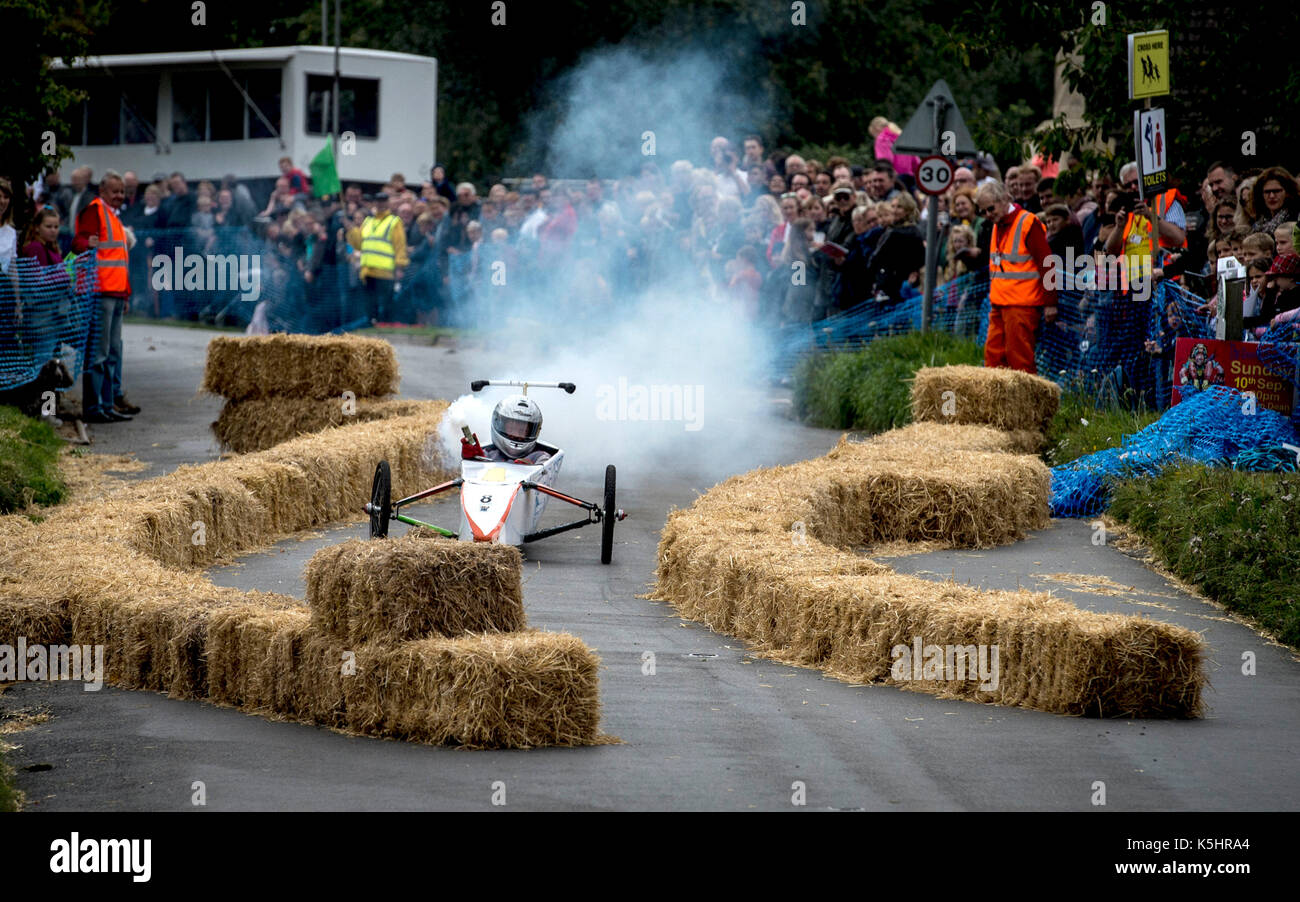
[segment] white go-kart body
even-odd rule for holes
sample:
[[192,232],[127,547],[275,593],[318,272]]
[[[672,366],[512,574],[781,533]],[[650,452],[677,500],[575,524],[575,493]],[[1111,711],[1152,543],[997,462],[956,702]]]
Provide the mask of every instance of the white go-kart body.
[[536,533],[549,496],[541,492],[522,488],[524,483],[553,487],[563,462],[563,451],[539,442],[536,449],[552,454],[549,459],[539,464],[522,464],[511,462],[463,460],[461,467],[462,484],[460,488],[461,516],[458,537],[460,541],[496,542],[518,546],[524,544],[524,537]]

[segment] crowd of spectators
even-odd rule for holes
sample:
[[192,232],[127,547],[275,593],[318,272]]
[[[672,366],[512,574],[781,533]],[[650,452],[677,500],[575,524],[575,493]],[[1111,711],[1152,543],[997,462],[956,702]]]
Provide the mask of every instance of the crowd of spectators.
[[[124,173],[126,199],[119,215],[139,238],[131,254],[133,307],[156,316],[207,314],[149,285],[149,258],[182,245],[187,253],[258,253],[269,295],[331,310],[365,314],[364,303],[348,304],[362,289],[358,230],[380,202],[400,220],[405,256],[384,320],[472,326],[497,304],[562,278],[564,291],[599,306],[683,272],[748,318],[774,324],[810,322],[870,300],[887,305],[918,295],[924,266],[926,199],[914,186],[916,158],[892,152],[898,126],[881,118],[871,124],[876,160],[806,159],[796,154],[767,153],[759,135],[748,135],[737,145],[723,136],[710,142],[708,166],[681,159],[664,169],[651,157],[628,179],[553,182],[541,173],[512,185],[454,184],[439,165],[418,185],[397,174],[372,195],[348,184],[341,198],[315,199],[308,178],[286,158],[265,206],[235,177],[190,184],[180,172],[143,185],[133,172]],[[987,269],[992,226],[976,209],[975,192],[981,182],[1003,181],[1016,204],[1041,217],[1054,255],[1068,261],[1123,252],[1126,216],[1136,205],[1136,167],[1129,163],[1116,176],[1060,180],[1079,187],[1058,192],[1057,166],[1038,160],[1000,171],[991,157],[958,161],[951,189],[938,199],[939,282]],[[1162,239],[1171,226],[1188,246],[1156,264],[1156,278],[1176,277],[1211,298],[1216,260],[1231,253],[1243,263],[1289,253],[1300,202],[1296,179],[1280,166],[1237,174],[1228,163],[1215,163],[1198,190],[1180,195],[1162,217]],[[59,214],[60,246],[68,250],[74,218],[96,194],[89,168],[74,169],[66,187],[48,175],[37,200]],[[1250,318],[1284,312],[1265,284],[1251,296]],[[229,315],[249,317],[252,309],[235,308]],[[0,234],[0,263],[7,252]]]
[[[874,160],[820,159],[766,150],[761,136],[715,137],[707,147],[707,163],[680,159],[664,167],[650,156],[625,178],[554,181],[542,173],[489,186],[453,182],[440,164],[418,184],[397,173],[371,194],[350,183],[337,198],[316,198],[308,178],[286,157],[265,205],[235,177],[192,184],[179,172],[145,183],[125,172],[121,221],[134,232],[130,259],[132,308],[146,314],[244,322],[254,319],[254,303],[154,288],[149,277],[151,256],[184,247],[186,253],[246,253],[258,258],[264,302],[298,309],[293,328],[316,332],[379,321],[475,327],[524,302],[543,300],[561,305],[566,316],[592,316],[639,292],[684,281],[715,304],[730,305],[739,317],[771,327],[806,324],[869,302],[886,308],[919,295],[924,265],[927,198],[915,188],[916,158],[893,152],[898,126],[880,117],[871,124]],[[938,199],[939,283],[988,270],[994,223],[981,214],[976,194],[982,185],[1001,183],[1015,204],[1042,220],[1053,256],[1067,262],[1093,258],[1099,265],[1079,282],[1068,265],[1065,288],[1096,292],[1133,287],[1105,263],[1143,241],[1133,217],[1159,203],[1161,251],[1150,274],[1157,279],[1175,279],[1207,301],[1197,315],[1216,316],[1217,263],[1230,254],[1250,270],[1244,313],[1249,337],[1256,337],[1298,308],[1294,230],[1300,209],[1300,185],[1282,166],[1238,172],[1227,162],[1215,162],[1197,188],[1139,202],[1136,164],[1086,177],[1040,158],[1001,171],[990,155],[958,160],[950,189]],[[56,263],[70,248],[74,222],[97,193],[90,168],[80,166],[63,186],[54,173],[28,191],[41,213],[21,241],[5,237],[13,193],[0,186],[0,266],[19,253]],[[375,275],[361,264],[367,218],[395,215],[402,248],[379,302],[365,291]],[[1146,342],[1145,351],[1163,360],[1172,353],[1163,335]],[[982,324],[967,315],[961,329],[972,335]],[[1096,320],[1075,325],[1086,337]]]

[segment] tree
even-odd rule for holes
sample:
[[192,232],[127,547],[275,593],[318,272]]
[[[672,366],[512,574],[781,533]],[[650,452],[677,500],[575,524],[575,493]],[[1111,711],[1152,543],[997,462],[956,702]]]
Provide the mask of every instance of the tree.
[[1043,138],[1045,148],[1071,150],[1093,164],[1118,164],[1087,148],[1095,141],[1113,139],[1124,162],[1133,157],[1132,110],[1139,105],[1127,99],[1127,34],[1166,28],[1170,33],[1170,95],[1154,100],[1165,109],[1172,134],[1170,153],[1174,175],[1190,187],[1198,185],[1209,163],[1222,158],[1240,170],[1281,162],[1294,170],[1300,149],[1300,121],[1290,114],[1300,85],[1300,71],[1282,61],[1300,38],[1300,19],[1284,14],[1244,19],[1210,0],[1150,0],[1136,7],[1103,2],[1074,6],[1030,0],[994,0],[957,11],[954,29],[982,54],[996,55],[1008,47],[1040,46],[1052,51],[1076,52],[1081,62],[1065,69],[1066,84],[1086,97],[1086,125],[1073,129],[1058,121]]
[[[66,140],[70,132],[67,113],[82,98],[79,93],[58,83],[51,74],[50,63],[53,58],[68,59],[86,54],[91,25],[97,20],[97,13],[74,8],[68,9],[53,0],[0,0],[0,20],[8,37],[0,75],[0,171],[14,183],[15,199],[22,198],[24,184],[32,181],[70,155]],[[18,202],[15,215],[26,215],[24,205]]]

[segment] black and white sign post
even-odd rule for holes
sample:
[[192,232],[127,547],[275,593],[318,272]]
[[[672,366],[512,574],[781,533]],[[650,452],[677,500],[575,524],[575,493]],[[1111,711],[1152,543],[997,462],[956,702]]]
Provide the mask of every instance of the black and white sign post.
[[926,263],[922,299],[922,331],[928,331],[931,323],[934,291],[937,285],[938,247],[938,197],[951,187],[954,172],[950,157],[957,154],[975,155],[976,150],[949,88],[943,80],[938,80],[913,114],[894,145],[895,152],[926,155],[917,171],[917,187],[929,196],[926,232]]

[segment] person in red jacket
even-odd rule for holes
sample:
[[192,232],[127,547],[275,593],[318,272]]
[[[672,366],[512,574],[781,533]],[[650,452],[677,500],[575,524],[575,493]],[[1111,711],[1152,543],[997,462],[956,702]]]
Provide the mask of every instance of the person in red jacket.
[[1047,287],[1049,275],[1055,264],[1044,225],[1038,218],[1012,201],[1007,190],[1001,183],[992,182],[981,186],[976,193],[978,212],[994,224],[990,249],[990,317],[985,349],[985,366],[1018,369],[1032,374],[1036,373],[1035,356],[1036,335],[1040,322],[1053,323],[1057,317],[1056,292]]
[[113,374],[115,362],[121,360],[122,350],[121,331],[126,302],[130,296],[128,252],[128,237],[116,211],[124,201],[124,184],[121,176],[110,171],[100,182],[99,195],[80,212],[77,218],[72,249],[76,254],[92,248],[95,252],[98,300],[87,352],[88,365],[83,376],[83,420],[90,423],[110,423],[133,419],[130,414],[114,410],[119,401],[126,407],[125,398],[116,397]]
[[283,177],[288,180],[289,196],[310,193],[310,180],[306,174],[293,166],[292,157],[284,156],[277,162]]

